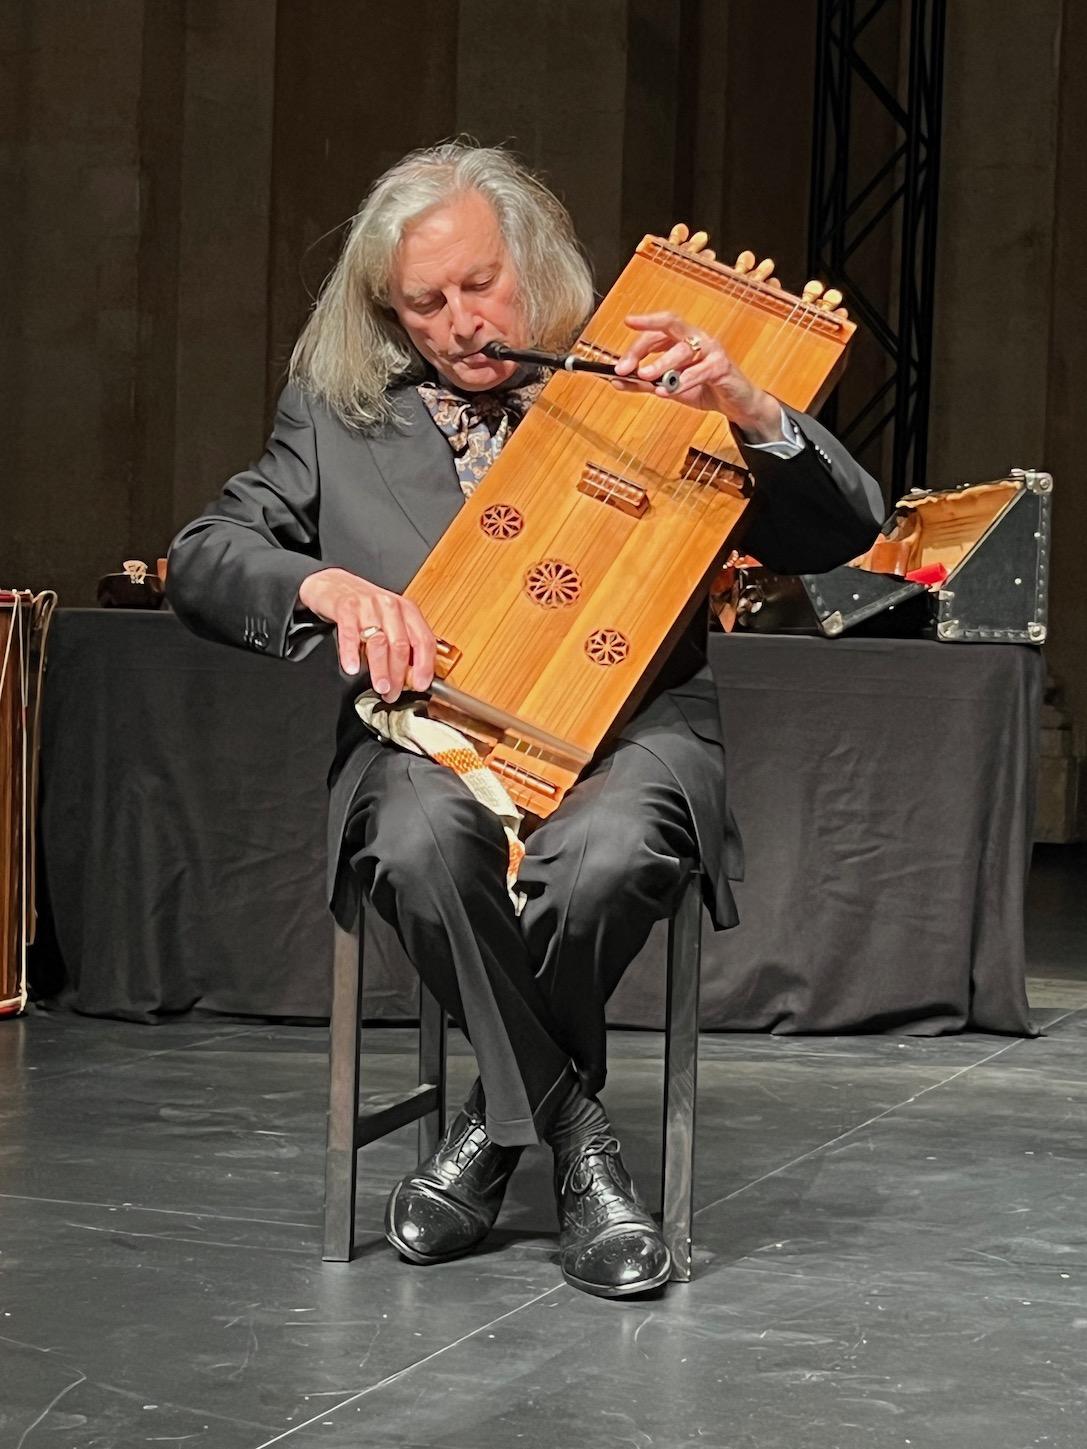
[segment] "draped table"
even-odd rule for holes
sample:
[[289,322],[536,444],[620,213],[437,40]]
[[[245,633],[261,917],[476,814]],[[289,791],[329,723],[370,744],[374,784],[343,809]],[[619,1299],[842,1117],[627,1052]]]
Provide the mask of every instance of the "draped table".
[[[705,925],[702,1025],[710,1029],[810,1032],[891,1031],[934,1034],[970,1027],[1015,1034],[1030,1031],[1024,988],[1023,893],[1030,848],[1043,667],[1037,651],[1013,645],[954,645],[923,641],[715,635],[709,649],[725,722],[732,804],[746,843],[747,877],[735,887],[742,924],[722,934]],[[168,613],[61,610],[54,624],[45,697],[40,847],[50,915],[40,952],[55,940],[68,1002],[81,1012],[147,1021],[193,1008],[269,1016],[322,1017],[328,1012],[332,925],[324,903],[325,783],[339,698],[334,652],[326,645],[303,663],[286,663],[195,639]],[[380,922],[369,957],[364,1009],[370,1017],[411,1017],[414,976]],[[628,972],[610,1005],[613,1024],[661,1025],[664,934],[660,929]],[[40,955],[36,968],[56,986],[57,966]]]

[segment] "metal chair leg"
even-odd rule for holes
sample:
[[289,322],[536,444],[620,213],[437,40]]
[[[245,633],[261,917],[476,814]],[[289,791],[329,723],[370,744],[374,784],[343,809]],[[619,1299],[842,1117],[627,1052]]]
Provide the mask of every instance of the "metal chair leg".
[[420,1117],[418,1129],[418,1152],[421,1160],[430,1156],[436,1148],[445,1127],[446,1105],[446,1052],[447,1040],[445,1012],[427,988],[420,982],[419,1003],[419,1084],[433,1084],[437,1090],[437,1103],[433,1110]]
[[698,1014],[701,956],[701,883],[698,873],[692,872],[668,929],[667,993],[664,1078],[664,1124],[662,1178],[662,1231],[673,1260],[672,1281],[691,1280],[692,1245],[692,1211],[698,1048]]
[[357,937],[336,927],[333,954],[333,984],[330,1026],[330,1066],[325,1177],[323,1258],[327,1261],[349,1262],[353,1250],[356,1197],[356,1142],[360,1070],[360,1030],[363,954],[362,931]]

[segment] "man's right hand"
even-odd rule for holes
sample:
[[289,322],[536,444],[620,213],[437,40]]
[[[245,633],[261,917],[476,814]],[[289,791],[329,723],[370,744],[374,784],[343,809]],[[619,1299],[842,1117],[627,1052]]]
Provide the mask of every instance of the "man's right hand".
[[434,677],[435,638],[415,603],[339,568],[327,568],[305,578],[299,590],[299,603],[314,614],[335,626],[341,670],[350,675],[358,674],[364,657],[374,689],[388,703],[395,701],[405,687],[419,692],[428,689]]

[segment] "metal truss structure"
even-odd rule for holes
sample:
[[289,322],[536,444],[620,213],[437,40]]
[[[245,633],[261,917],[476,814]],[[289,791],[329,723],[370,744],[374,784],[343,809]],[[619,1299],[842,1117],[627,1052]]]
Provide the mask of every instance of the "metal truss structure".
[[[809,247],[810,275],[827,277],[846,293],[846,306],[884,354],[882,365],[866,367],[860,389],[851,376],[849,394],[829,420],[845,443],[858,455],[884,444],[894,497],[925,480],[934,300],[946,0],[819,0]],[[890,146],[873,147],[874,134],[890,139]],[[872,266],[872,248],[878,251],[880,266]]]

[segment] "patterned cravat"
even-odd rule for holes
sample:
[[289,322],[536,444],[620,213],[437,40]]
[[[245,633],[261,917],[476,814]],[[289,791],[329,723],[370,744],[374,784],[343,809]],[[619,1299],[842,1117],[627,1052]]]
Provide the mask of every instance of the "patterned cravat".
[[500,452],[503,445],[545,385],[545,379],[531,377],[518,386],[498,391],[464,394],[456,392],[440,381],[429,379],[419,383],[417,390],[439,429],[447,439],[453,451],[459,482],[465,498],[470,497]]

